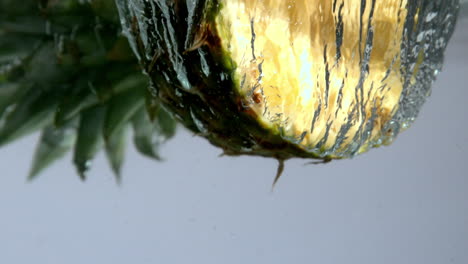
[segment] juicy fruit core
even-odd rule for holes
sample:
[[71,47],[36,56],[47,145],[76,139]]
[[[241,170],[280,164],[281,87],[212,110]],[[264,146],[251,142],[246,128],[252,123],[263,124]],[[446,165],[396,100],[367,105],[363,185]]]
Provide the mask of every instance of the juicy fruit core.
[[262,125],[303,148],[323,156],[344,157],[356,154],[391,140],[391,132],[386,127],[397,110],[403,87],[403,79],[400,72],[400,59],[402,35],[407,12],[405,8],[406,0],[272,0],[225,0],[216,21],[223,48],[228,55],[234,68],[234,78],[240,93],[243,97],[243,105],[259,120]]

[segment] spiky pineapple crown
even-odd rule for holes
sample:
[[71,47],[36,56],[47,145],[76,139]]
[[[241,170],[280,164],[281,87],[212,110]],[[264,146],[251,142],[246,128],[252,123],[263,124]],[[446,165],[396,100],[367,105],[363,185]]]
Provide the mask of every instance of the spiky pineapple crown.
[[113,170],[118,180],[123,159],[128,127],[132,125],[134,142],[138,151],[147,156],[159,159],[157,149],[160,144],[175,134],[175,122],[167,112],[153,99],[147,99],[147,77],[143,75],[137,61],[128,46],[127,40],[121,35],[118,14],[113,0],[80,1],[76,0],[26,0],[20,4],[12,0],[0,0],[1,17],[0,24],[0,146],[7,144],[19,138],[42,129],[29,178],[33,178],[54,161],[65,155],[69,150],[73,150],[73,161],[81,178],[85,180],[85,174],[97,152],[104,147]]

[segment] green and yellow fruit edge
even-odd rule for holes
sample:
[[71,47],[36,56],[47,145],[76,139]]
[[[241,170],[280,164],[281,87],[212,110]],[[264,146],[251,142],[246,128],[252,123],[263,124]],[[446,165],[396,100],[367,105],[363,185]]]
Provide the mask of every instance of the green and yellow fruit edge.
[[[266,125],[242,100],[246,100],[246,94],[239,91],[239,81],[233,72],[237,65],[229,58],[229,52],[220,45],[224,29],[216,27],[218,15],[223,6],[222,1],[198,1],[191,9],[202,15],[187,17],[194,13],[187,9],[188,4],[183,1],[168,2],[163,0],[157,4],[146,1],[135,1],[117,0],[124,30],[152,83],[152,96],[160,100],[186,127],[208,139],[212,144],[221,147],[226,155],[251,155],[269,157],[284,160],[294,157],[320,159],[327,161],[344,157],[307,150],[295,143],[294,138],[287,137],[278,127]],[[414,120],[424,99],[419,98],[414,110],[406,111],[408,107],[412,107],[412,96],[407,96],[415,86],[409,82],[419,83],[427,93],[437,73],[441,68],[443,54],[446,44],[438,45],[435,55],[420,57],[426,52],[427,47],[432,48],[437,41],[435,36],[426,36],[421,38],[417,35],[433,26],[425,21],[430,12],[442,7],[442,2],[421,1],[410,5],[409,11],[413,14],[414,20],[410,19],[405,23],[406,31],[403,36],[402,48],[406,53],[402,60],[417,61],[418,67],[409,70],[408,64],[403,66],[408,68],[402,73],[405,83],[399,107],[393,116],[386,131],[390,131],[386,142],[375,144],[369,147],[376,147],[389,142]],[[447,26],[437,35],[447,40],[453,32],[458,5],[456,1],[452,1],[445,8],[453,13],[443,19]],[[416,55],[410,52],[411,44],[419,48]],[[351,155],[367,151],[366,146]],[[163,37],[169,32],[171,39]]]
[[[128,8],[125,1],[118,1],[121,17],[126,17],[124,24],[124,31],[134,45],[135,51],[138,55],[145,71],[151,79],[153,92],[151,94],[173,113],[175,117],[191,131],[206,138],[214,145],[223,148],[223,154],[232,156],[249,155],[268,157],[284,160],[295,157],[302,158],[311,158],[329,160],[331,156],[321,157],[317,154],[308,152],[294,144],[285,140],[278,129],[264,127],[259,123],[257,118],[242,102],[243,95],[235,88],[239,81],[232,74],[236,66],[229,60],[228,52],[221,48],[216,25],[216,15],[223,6],[214,1],[205,1],[201,6],[204,16],[197,17],[198,21],[193,23],[193,27],[188,26],[183,18],[178,21],[171,21],[175,33],[186,32],[188,38],[192,38],[190,45],[182,48],[178,51],[186,62],[191,62],[190,67],[186,68],[191,79],[191,83],[196,83],[196,87],[185,87],[174,77],[178,75],[166,63],[170,58],[155,57],[146,53],[152,48],[144,47],[139,26],[138,15]],[[155,21],[162,20],[157,16],[163,16],[162,12],[154,14],[151,10],[151,3],[143,7],[146,16],[152,16]],[[154,56],[164,56],[168,50],[154,52]],[[210,74],[205,74],[201,61],[205,62]],[[177,34],[179,43],[184,43],[183,34]],[[148,25],[148,34],[155,29]],[[156,39],[155,43],[161,43],[163,39]],[[133,12],[133,16],[122,15]],[[165,49],[164,45],[160,44],[160,48]]]

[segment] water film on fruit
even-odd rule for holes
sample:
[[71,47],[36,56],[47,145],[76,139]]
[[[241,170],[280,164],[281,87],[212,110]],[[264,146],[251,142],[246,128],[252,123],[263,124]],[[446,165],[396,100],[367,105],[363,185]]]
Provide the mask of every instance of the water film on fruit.
[[154,85],[155,93],[188,128],[208,138],[211,143],[221,147],[229,154],[250,154],[286,159],[292,157],[310,157],[323,159],[352,157],[373,147],[391,143],[397,135],[415,120],[431,90],[431,85],[442,68],[443,54],[454,28],[459,5],[458,0],[315,0],[311,1],[281,0],[264,1],[234,0],[163,1],[159,0],[117,0],[124,32]]

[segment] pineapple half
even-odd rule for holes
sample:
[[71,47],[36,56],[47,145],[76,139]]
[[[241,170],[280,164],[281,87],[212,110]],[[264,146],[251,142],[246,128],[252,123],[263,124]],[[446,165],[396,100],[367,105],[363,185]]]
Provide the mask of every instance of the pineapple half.
[[160,144],[175,134],[175,120],[149,95],[147,78],[143,73],[125,38],[121,33],[121,28],[116,6],[113,0],[80,1],[76,0],[23,0],[20,4],[15,0],[0,0],[0,147],[34,131],[42,130],[30,174],[31,179],[51,163],[66,154],[69,150],[73,150],[73,161],[80,176],[83,180],[93,158],[101,148],[105,148],[108,158],[117,177],[120,173],[120,168],[123,161],[126,135],[129,126],[133,127],[133,135],[136,148],[144,155],[159,159],[157,150]]
[[[280,162],[278,177],[283,167],[283,161],[294,157],[319,159],[325,161],[350,157],[391,141],[413,122],[430,91],[431,85],[442,66],[443,54],[454,28],[459,4],[458,0],[142,0],[29,0],[19,6],[12,0],[0,0],[0,132],[0,146],[38,129],[43,130],[31,172],[32,176],[74,147],[74,162],[83,178],[94,155],[103,144],[117,175],[122,161],[126,128],[131,124],[134,129],[135,144],[143,154],[157,158],[157,146],[174,134],[174,117],[190,130],[206,138],[213,144],[222,148],[226,155],[252,155],[277,158]],[[130,44],[121,34],[120,23]]]
[[211,143],[222,148],[227,155],[257,155],[284,160],[295,157],[329,160],[351,157],[374,147],[389,143],[414,120],[430,91],[431,85],[442,66],[443,53],[454,28],[459,2],[454,0],[240,0],[166,1],[162,0],[117,0],[124,29],[139,60],[152,82],[152,96],[162,101],[186,127],[209,139]]

